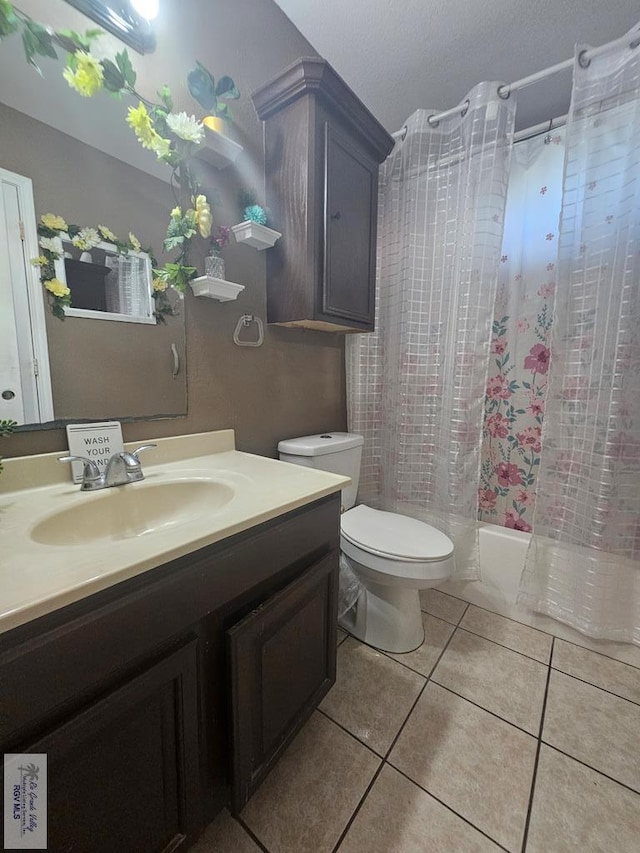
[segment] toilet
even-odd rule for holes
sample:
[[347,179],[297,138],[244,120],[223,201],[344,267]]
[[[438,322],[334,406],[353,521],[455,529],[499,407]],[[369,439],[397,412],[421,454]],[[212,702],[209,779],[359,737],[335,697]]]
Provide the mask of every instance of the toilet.
[[341,540],[341,564],[347,563],[362,584],[360,594],[355,604],[340,620],[341,626],[364,642],[382,650],[397,653],[406,653],[418,648],[425,638],[420,608],[419,591],[442,583],[452,575],[454,543],[445,534],[428,524],[400,514],[381,511],[356,502],[362,450],[364,439],[360,435],[341,432],[334,432],[279,441],[279,458],[283,461],[340,474],[351,477],[352,483],[342,491]]

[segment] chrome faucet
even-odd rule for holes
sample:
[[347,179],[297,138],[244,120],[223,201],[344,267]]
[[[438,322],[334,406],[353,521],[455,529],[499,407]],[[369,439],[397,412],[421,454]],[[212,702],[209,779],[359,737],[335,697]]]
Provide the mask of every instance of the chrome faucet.
[[87,457],[72,455],[60,457],[58,461],[65,462],[81,461],[84,465],[81,491],[94,491],[144,480],[144,475],[138,455],[142,451],[156,447],[155,443],[143,445],[130,453],[125,451],[112,455],[103,475],[95,462]]

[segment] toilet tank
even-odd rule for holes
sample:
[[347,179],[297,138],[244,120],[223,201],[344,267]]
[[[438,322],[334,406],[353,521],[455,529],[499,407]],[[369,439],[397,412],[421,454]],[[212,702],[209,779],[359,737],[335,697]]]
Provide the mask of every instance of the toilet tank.
[[342,505],[345,510],[354,506],[358,487],[362,449],[365,440],[360,435],[342,432],[332,432],[284,440],[278,443],[279,460],[347,476],[352,480],[352,484],[342,490]]

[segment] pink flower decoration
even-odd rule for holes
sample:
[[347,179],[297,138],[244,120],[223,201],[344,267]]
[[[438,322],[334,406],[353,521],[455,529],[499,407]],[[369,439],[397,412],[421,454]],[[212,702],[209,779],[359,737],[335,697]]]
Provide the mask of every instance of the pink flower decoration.
[[555,235],[551,232],[547,233],[545,240],[549,241],[553,240],[554,236]]
[[511,392],[509,388],[509,384],[506,378],[501,375],[497,375],[488,379],[486,395],[491,399],[507,399],[511,396]]
[[509,432],[509,420],[497,412],[487,418],[485,424],[488,433],[493,437],[502,438],[506,438]]
[[555,263],[549,263],[546,268],[548,272],[549,271],[552,271],[555,267]]
[[540,193],[541,195],[545,195],[547,191],[547,186],[543,186],[542,188],[541,186]]
[[530,325],[527,319],[522,317],[517,319],[516,324],[517,330],[522,333],[529,331]]
[[533,400],[533,398],[527,407],[526,412],[535,417],[544,415],[544,400]]
[[538,291],[538,295],[546,299],[551,297],[555,292],[555,282],[550,282],[541,286]]
[[504,526],[508,528],[519,530],[525,532],[532,532],[532,527],[516,514],[514,510],[507,510],[505,513]]
[[490,489],[484,489],[480,488],[478,491],[478,503],[480,509],[485,511],[495,509],[497,499],[497,495]]
[[533,504],[534,497],[532,493],[525,490],[520,490],[516,495],[515,500],[523,505],[527,506]]
[[522,485],[523,482],[518,468],[514,463],[501,462],[496,467],[494,472],[500,486],[505,487],[515,485]]
[[546,374],[548,370],[550,358],[550,350],[542,344],[537,344],[530,349],[530,354],[524,359],[524,368],[536,373]]
[[500,355],[504,353],[507,347],[507,341],[503,338],[493,337],[491,344],[491,352]]
[[515,435],[519,443],[523,447],[530,448],[535,453],[541,453],[541,443],[540,439],[541,435],[541,429],[539,425],[534,427],[528,427]]

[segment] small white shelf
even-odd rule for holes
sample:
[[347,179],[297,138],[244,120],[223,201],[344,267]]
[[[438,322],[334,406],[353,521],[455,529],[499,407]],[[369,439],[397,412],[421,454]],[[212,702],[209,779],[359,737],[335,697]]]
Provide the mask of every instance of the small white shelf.
[[236,242],[243,243],[260,251],[272,247],[283,234],[251,220],[246,220],[232,227]]
[[204,126],[205,138],[203,142],[197,150],[196,155],[198,158],[208,163],[218,169],[223,169],[234,163],[243,150],[242,146],[220,133]]
[[190,285],[195,296],[199,296],[211,298],[221,302],[231,301],[236,300],[238,296],[245,288],[245,286],[224,280],[205,275],[191,280]]

